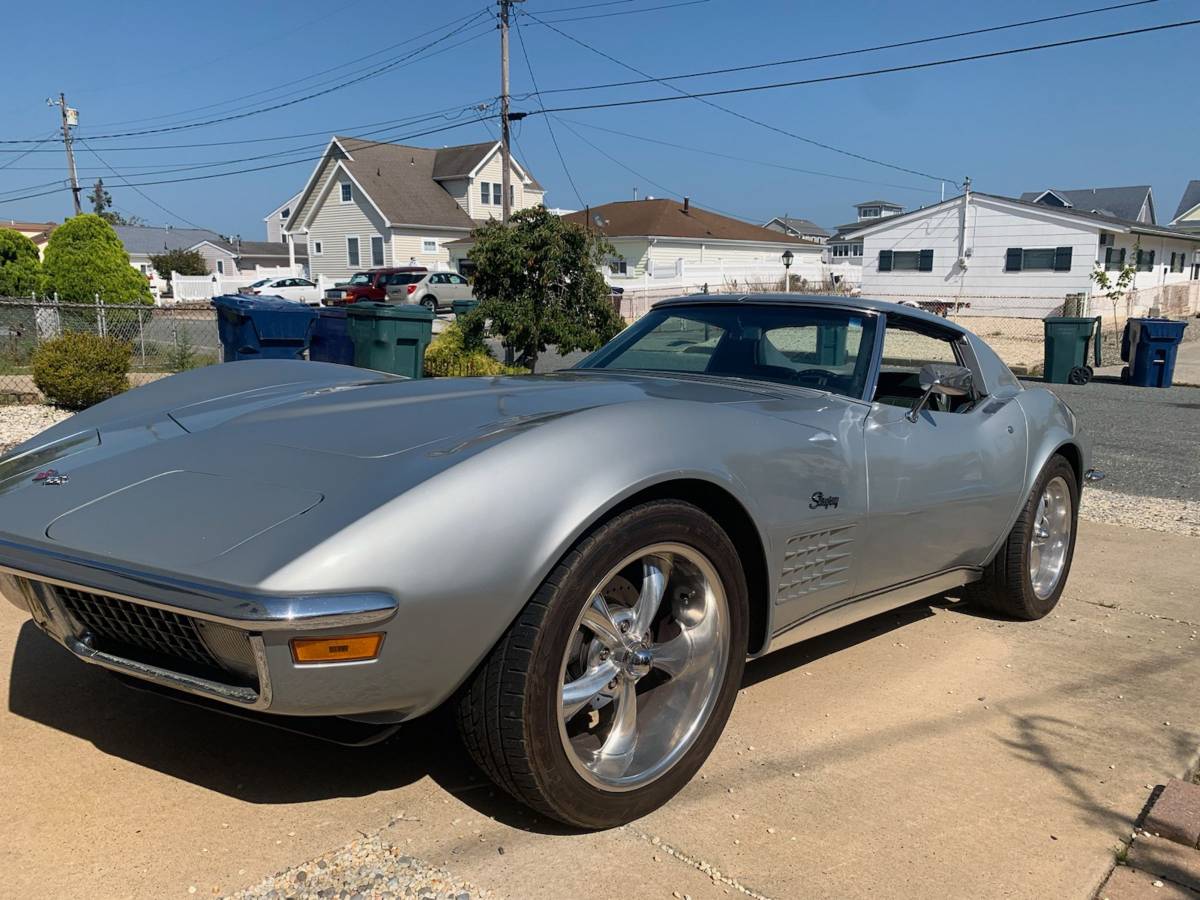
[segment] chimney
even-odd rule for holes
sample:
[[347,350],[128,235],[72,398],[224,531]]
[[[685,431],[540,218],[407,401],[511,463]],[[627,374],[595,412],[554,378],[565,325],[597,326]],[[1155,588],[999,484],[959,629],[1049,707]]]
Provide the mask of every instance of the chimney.
[[638,187],[635,186],[633,189],[633,199],[634,201],[638,200]]
[[686,196],[683,199],[683,212],[688,215],[690,206],[690,198]]

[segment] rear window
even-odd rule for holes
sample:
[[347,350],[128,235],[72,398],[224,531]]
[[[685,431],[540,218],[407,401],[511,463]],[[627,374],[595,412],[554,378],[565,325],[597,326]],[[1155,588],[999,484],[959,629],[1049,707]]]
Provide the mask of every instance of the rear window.
[[395,285],[403,285],[415,283],[419,281],[423,278],[425,273],[417,273],[407,272],[405,273],[394,273],[389,278],[389,283]]

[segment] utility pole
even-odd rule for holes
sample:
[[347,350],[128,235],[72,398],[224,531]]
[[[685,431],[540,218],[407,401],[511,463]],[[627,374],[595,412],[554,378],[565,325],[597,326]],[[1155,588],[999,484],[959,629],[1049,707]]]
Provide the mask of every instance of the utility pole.
[[502,221],[508,223],[511,212],[511,177],[509,67],[509,16],[511,7],[522,0],[498,0],[501,38],[501,151],[503,171],[502,176]]
[[80,187],[78,182],[72,144],[71,127],[77,125],[78,119],[78,111],[67,106],[64,94],[60,92],[59,100],[47,99],[47,106],[60,106],[63,139],[65,147],[74,205],[75,214],[79,215],[82,211],[80,196]]

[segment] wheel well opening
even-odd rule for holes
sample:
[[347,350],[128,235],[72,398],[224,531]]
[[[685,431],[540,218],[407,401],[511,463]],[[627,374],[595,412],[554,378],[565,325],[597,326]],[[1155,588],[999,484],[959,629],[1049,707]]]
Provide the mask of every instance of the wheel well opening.
[[1079,449],[1075,444],[1067,443],[1059,447],[1055,452],[1064,457],[1071,466],[1075,476],[1076,483],[1082,490],[1083,482],[1082,461]]
[[742,562],[749,594],[749,654],[760,652],[766,646],[771,597],[766,556],[762,542],[752,519],[740,502],[731,493],[716,485],[701,480],[687,479],[667,482],[650,487],[627,498],[607,513],[598,525],[635,506],[655,500],[674,499],[694,504],[718,522],[730,538]]

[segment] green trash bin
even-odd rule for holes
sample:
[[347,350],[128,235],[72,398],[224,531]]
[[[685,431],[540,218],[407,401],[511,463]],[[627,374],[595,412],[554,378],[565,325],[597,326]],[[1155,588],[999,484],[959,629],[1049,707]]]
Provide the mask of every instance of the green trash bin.
[[456,318],[466,316],[479,306],[480,300],[473,299],[457,299],[452,302],[452,310]]
[[422,378],[424,355],[432,337],[433,312],[423,306],[414,304],[391,304],[374,301],[362,301],[346,307],[349,333],[354,346],[354,366],[415,378]]
[[824,366],[840,366],[845,365],[847,358],[847,326],[843,324],[832,324],[826,323],[819,326],[817,334],[817,364]]
[[1076,317],[1049,317],[1044,320],[1044,356],[1043,379],[1050,383],[1083,385],[1088,383],[1093,375],[1093,367],[1088,364],[1089,344],[1093,344],[1093,365],[1098,368],[1101,364],[1101,317],[1088,318]]

